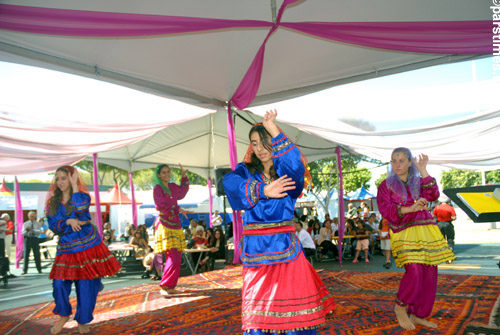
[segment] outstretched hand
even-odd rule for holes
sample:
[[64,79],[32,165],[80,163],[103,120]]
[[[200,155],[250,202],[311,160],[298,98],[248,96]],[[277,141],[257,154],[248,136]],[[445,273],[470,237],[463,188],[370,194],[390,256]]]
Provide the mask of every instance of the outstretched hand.
[[292,190],[296,188],[295,183],[291,178],[286,178],[289,176],[284,175],[264,187],[264,194],[269,198],[282,198],[287,196],[287,191]]
[[69,177],[69,179],[71,184],[73,188],[73,192],[79,191],[78,190],[78,174],[76,170],[71,174],[70,172]]
[[262,123],[265,128],[267,131],[273,138],[279,135],[280,131],[276,124],[277,110],[275,109],[273,110],[266,111],[264,118]]
[[414,163],[416,167],[422,176],[422,177],[426,177],[428,174],[426,168],[427,165],[429,161],[429,157],[428,156],[424,154],[420,154],[420,155],[415,157],[414,159]]
[[187,170],[183,169],[183,168],[181,163],[179,163],[179,165],[181,172],[182,177],[186,177],[188,170],[186,169]]

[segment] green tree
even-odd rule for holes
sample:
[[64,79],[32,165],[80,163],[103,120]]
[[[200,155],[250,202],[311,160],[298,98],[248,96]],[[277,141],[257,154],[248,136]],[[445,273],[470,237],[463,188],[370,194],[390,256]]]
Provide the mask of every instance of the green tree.
[[[444,189],[451,188],[470,187],[468,186],[481,185],[482,183],[482,179],[481,172],[469,170],[451,169],[441,173],[441,183]],[[485,180],[486,184],[491,184],[500,183],[500,170],[494,170],[485,172]]]
[[441,182],[443,189],[452,188],[467,187],[481,184],[481,176],[480,172],[468,170],[450,169],[450,170],[441,172]]
[[[315,197],[320,205],[328,212],[328,205],[330,201],[332,191],[337,187],[337,180],[336,157],[331,157],[309,163],[310,170],[313,181],[313,185],[311,192]],[[365,168],[358,168],[358,164],[367,158],[360,156],[348,155],[342,157],[342,162],[343,184],[345,195],[349,192],[354,191],[362,186],[367,187],[371,177],[371,172]],[[327,193],[325,197],[319,195]]]
[[375,185],[377,186],[377,189],[383,181],[387,178],[388,173],[387,172],[382,174],[381,174],[379,178],[375,181]]

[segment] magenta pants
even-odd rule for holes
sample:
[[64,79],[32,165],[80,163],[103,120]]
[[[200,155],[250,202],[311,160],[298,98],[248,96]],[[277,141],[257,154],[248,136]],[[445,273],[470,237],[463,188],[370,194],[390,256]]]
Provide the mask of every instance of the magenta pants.
[[159,286],[166,288],[170,288],[171,289],[176,287],[180,274],[181,261],[182,253],[175,249],[171,249],[165,252],[166,259],[163,268],[163,274],[162,279]]
[[397,293],[396,303],[401,306],[407,307],[408,313],[420,318],[428,317],[431,314],[436,295],[437,285],[437,266],[426,265],[422,264],[412,264],[403,265],[406,271],[400,283],[399,289]]

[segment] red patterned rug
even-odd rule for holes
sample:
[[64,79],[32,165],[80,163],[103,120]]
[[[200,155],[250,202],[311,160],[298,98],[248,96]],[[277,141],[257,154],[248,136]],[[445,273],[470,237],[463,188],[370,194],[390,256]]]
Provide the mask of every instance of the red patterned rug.
[[[438,328],[432,330],[419,327],[413,331],[403,331],[398,325],[393,312],[394,298],[402,273],[337,271],[320,270],[319,274],[334,296],[338,308],[318,334],[442,334],[459,335],[500,334],[499,312],[500,294],[500,277],[455,275],[440,275],[436,301],[430,321],[438,323]],[[175,298],[164,298],[160,295],[157,284],[144,284],[100,293],[95,312],[95,318],[91,325],[91,334],[168,334],[172,335],[223,334],[241,334],[241,322],[240,315],[242,279],[240,267],[230,267],[226,269],[181,278],[178,286],[186,292]],[[0,334],[48,334],[58,317],[52,314],[53,303],[45,303],[0,312]],[[60,334],[78,334],[75,321],[70,321]],[[71,303],[77,304],[74,298]]]

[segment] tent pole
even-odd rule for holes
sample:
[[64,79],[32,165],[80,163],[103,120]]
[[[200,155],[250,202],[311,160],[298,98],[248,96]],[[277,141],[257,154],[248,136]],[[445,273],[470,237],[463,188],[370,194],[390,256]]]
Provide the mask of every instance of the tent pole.
[[339,241],[338,245],[339,255],[339,265],[342,266],[342,247],[344,232],[345,223],[344,218],[344,212],[343,189],[343,180],[342,169],[341,156],[340,147],[337,147],[335,150],[337,157],[338,180],[339,184],[339,200],[339,215],[339,225],[338,230],[339,234]]

